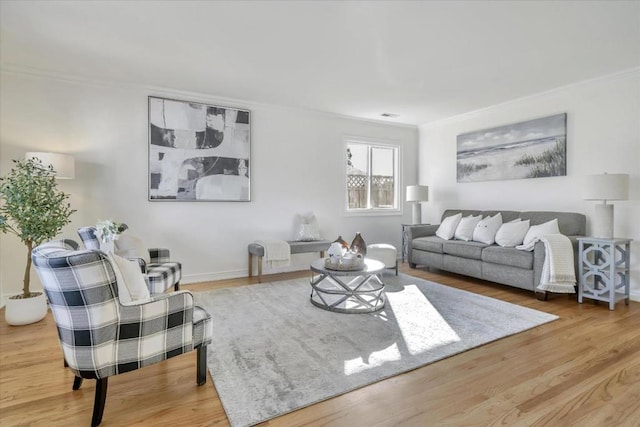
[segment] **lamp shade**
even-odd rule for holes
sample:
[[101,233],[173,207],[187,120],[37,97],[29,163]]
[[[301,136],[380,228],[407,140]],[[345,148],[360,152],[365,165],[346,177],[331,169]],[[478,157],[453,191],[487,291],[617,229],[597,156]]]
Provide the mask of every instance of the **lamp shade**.
[[428,186],[418,185],[411,185],[407,186],[406,193],[406,201],[413,202],[428,201]]
[[56,173],[56,178],[61,179],[73,179],[75,176],[75,165],[73,156],[65,154],[42,152],[27,152],[25,155],[25,159],[36,158],[40,159],[45,166],[51,165]]
[[628,199],[629,174],[604,174],[596,175],[590,175],[586,176],[585,185],[583,196],[584,200],[624,200]]

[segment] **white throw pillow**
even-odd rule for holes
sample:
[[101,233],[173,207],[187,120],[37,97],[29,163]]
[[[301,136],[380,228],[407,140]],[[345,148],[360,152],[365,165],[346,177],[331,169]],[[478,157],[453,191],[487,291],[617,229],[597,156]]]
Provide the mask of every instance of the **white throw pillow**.
[[454,235],[457,227],[462,217],[462,213],[458,213],[458,214],[445,218],[437,230],[435,234],[439,237],[446,240],[450,240]]
[[149,252],[143,243],[141,239],[131,235],[123,234],[116,240],[114,242],[115,253],[124,258],[142,258],[148,265],[151,261]]
[[121,304],[126,305],[133,303],[138,303],[150,299],[150,293],[138,264],[136,261],[126,259],[116,254],[109,253],[108,255],[115,273],[117,282],[119,298]]
[[545,235],[552,234],[560,234],[557,218],[542,224],[531,226],[528,230],[524,238],[523,242],[523,246],[526,246],[540,238]]
[[524,238],[529,228],[530,220],[524,221],[514,221],[502,224],[502,225],[498,230],[495,237],[495,242],[502,247],[514,247],[522,244]]
[[487,216],[487,217],[478,222],[473,232],[472,240],[478,242],[488,244],[493,244],[495,241],[495,237],[498,230],[502,224],[502,217],[501,213],[497,213],[497,214],[491,217]]
[[454,234],[454,238],[459,240],[468,241],[472,240],[474,230],[476,226],[482,219],[482,215],[474,216],[469,215],[468,217],[463,217],[459,222],[456,229]]

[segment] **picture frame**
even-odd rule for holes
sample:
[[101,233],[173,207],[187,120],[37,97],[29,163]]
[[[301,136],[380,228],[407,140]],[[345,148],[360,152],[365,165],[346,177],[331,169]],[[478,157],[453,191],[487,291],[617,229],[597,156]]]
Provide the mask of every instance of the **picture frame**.
[[465,133],[457,136],[457,183],[465,182],[567,176],[566,131],[567,113],[554,115],[497,127]]
[[250,190],[251,142],[250,137],[251,115],[249,110],[152,96],[148,96],[148,121],[149,201],[250,201]]

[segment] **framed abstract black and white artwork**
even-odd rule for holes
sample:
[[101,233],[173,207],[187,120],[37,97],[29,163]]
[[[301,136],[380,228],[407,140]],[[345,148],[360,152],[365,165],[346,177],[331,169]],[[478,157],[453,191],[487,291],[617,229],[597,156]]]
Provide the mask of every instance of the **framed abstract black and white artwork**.
[[563,113],[550,116],[492,128],[457,135],[457,182],[467,182],[562,176],[567,176],[566,133],[567,114]]
[[250,201],[250,111],[239,109],[149,96],[148,100],[149,104],[149,201]]

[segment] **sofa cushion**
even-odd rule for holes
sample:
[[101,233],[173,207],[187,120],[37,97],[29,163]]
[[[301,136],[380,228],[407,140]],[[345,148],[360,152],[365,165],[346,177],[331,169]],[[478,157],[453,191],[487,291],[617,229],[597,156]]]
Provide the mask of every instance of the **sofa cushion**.
[[511,266],[526,269],[533,269],[533,258],[534,260],[533,252],[523,251],[517,249],[497,246],[491,246],[484,249],[481,257],[482,261],[497,264]]
[[481,215],[475,216],[462,217],[458,224],[454,234],[454,238],[458,240],[468,241],[472,240],[474,230],[477,224],[481,221],[482,217]]
[[542,224],[536,225],[532,225],[527,232],[523,240],[523,245],[526,246],[536,241],[542,237],[549,234],[559,234],[560,232],[558,226],[558,222],[556,218],[550,221]]
[[473,236],[472,240],[478,242],[488,244],[493,244],[495,241],[495,236],[498,230],[502,224],[502,218],[501,213],[498,213],[493,216],[488,216],[478,222],[473,232]]
[[462,213],[458,213],[458,214],[448,217],[443,220],[441,224],[436,231],[436,236],[440,237],[446,240],[453,238],[456,229],[462,217]]
[[522,244],[524,238],[529,228],[529,220],[523,221],[514,220],[510,222],[502,224],[502,225],[498,230],[495,237],[495,243],[503,247],[514,247]]
[[415,249],[430,252],[441,254],[443,253],[443,244],[445,240],[439,237],[435,236],[428,236],[417,238],[412,240],[412,248]]
[[481,258],[482,250],[489,245],[472,241],[468,242],[462,241],[453,241],[445,241],[443,245],[443,252],[446,254],[467,258],[480,260]]

